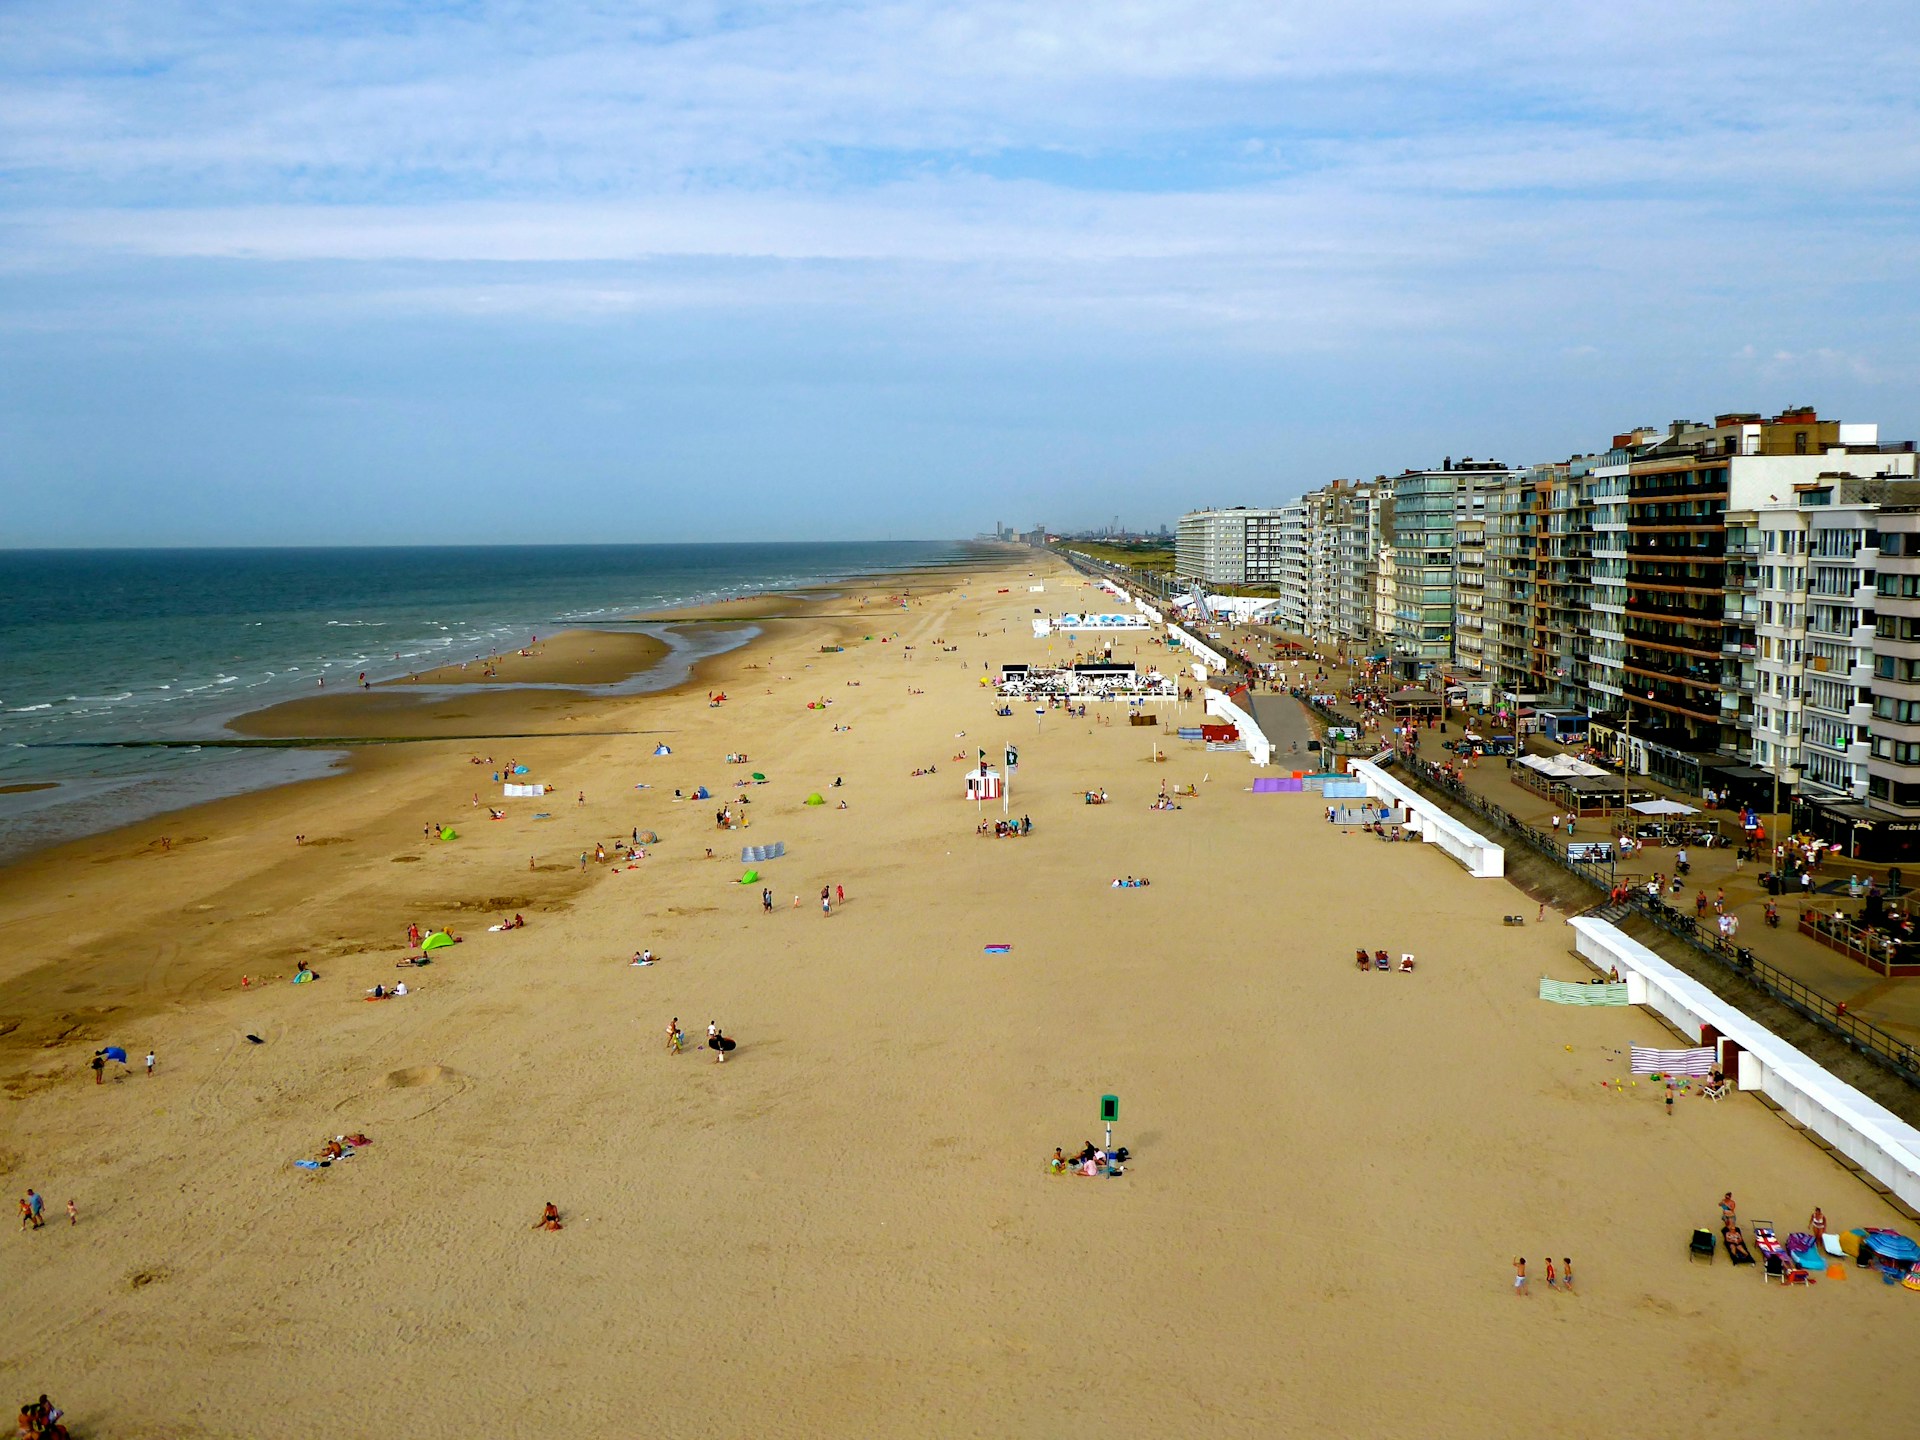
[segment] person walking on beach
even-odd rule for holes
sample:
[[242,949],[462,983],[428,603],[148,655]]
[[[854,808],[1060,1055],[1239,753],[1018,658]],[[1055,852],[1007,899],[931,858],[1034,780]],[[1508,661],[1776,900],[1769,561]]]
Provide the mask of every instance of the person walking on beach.
[[43,1214],[44,1208],[43,1198],[34,1190],[30,1188],[27,1193],[27,1199],[34,1229],[42,1228],[44,1224]]
[[150,1049],[145,1056],[145,1071],[148,1078],[152,1078],[154,1074],[156,1059],[154,1052]]
[[1564,1293],[1572,1294],[1574,1289],[1574,1273],[1571,1259],[1563,1256],[1562,1265],[1561,1287]]
[[844,887],[836,884],[834,888],[834,902],[836,906],[844,905]]
[[69,1217],[70,1226],[77,1226],[77,1206],[75,1201],[71,1197],[66,1204],[66,1211]]
[[821,908],[823,917],[829,916],[831,912],[831,894],[830,887],[824,885],[820,897]]
[[1735,1223],[1737,1216],[1737,1208],[1733,1197],[1730,1191],[1724,1194],[1719,1206],[1723,1221],[1722,1226],[1723,1231],[1730,1227]]
[[1528,1280],[1526,1267],[1527,1263],[1524,1257],[1518,1257],[1514,1263],[1514,1292],[1517,1297],[1526,1297],[1528,1293],[1527,1286]]
[[772,893],[770,887],[763,887],[762,897],[763,905],[763,913],[771,914],[774,908]]
[[32,1216],[30,1203],[24,1196],[19,1202],[19,1211],[21,1223],[20,1227],[23,1232],[32,1227]]
[[1545,1262],[1545,1278],[1550,1290],[1559,1290],[1557,1275],[1553,1260],[1549,1256]]

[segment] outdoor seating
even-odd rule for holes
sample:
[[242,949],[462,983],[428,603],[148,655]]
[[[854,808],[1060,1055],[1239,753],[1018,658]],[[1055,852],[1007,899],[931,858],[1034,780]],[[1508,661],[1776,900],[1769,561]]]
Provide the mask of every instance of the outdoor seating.
[[1764,1258],[1763,1283],[1779,1280],[1783,1284],[1787,1283],[1787,1265],[1783,1256],[1769,1252]]
[[1689,1247],[1689,1263],[1703,1256],[1709,1265],[1714,1262],[1716,1246],[1712,1233],[1704,1229],[1694,1229]]

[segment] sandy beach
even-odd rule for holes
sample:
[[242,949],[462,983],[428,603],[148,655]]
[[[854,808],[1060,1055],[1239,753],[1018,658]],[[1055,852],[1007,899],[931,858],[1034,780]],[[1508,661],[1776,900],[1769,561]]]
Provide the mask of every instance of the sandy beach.
[[[623,698],[499,685],[592,685],[648,662],[629,636],[547,638],[521,670],[421,702],[401,684],[296,702],[242,726],[251,735],[411,737],[357,748],[338,776],[202,807],[45,853],[0,873],[1,1174],[47,1197],[49,1224],[0,1248],[0,1377],[20,1399],[50,1391],[85,1437],[407,1435],[1059,1435],[1598,1435],[1692,1419],[1777,1437],[1911,1432],[1903,1362],[1920,1333],[1920,1297],[1859,1271],[1786,1292],[1749,1269],[1688,1264],[1687,1239],[1731,1189],[1743,1221],[1798,1231],[1817,1204],[1836,1228],[1910,1224],[1752,1097],[1662,1105],[1655,1086],[1620,1089],[1627,1045],[1676,1043],[1648,1013],[1541,1004],[1539,978],[1586,979],[1558,917],[1420,847],[1328,827],[1313,795],[1251,795],[1248,759],[1174,740],[1177,704],[1149,732],[1117,708],[996,717],[983,666],[1066,658],[1065,642],[1031,637],[1032,608],[1083,609],[1091,592],[1050,555],[1009,553],[1004,561],[836,594],[737,602],[705,617],[765,631],[668,694]],[[1021,751],[1009,811],[1035,822],[1025,839],[979,838],[961,772],[1011,741]],[[1046,1156],[1100,1138],[1100,1095],[1120,1095],[1124,1178],[1051,1177]],[[461,936],[427,968],[400,970],[409,922]],[[1415,974],[1355,973],[1358,946],[1418,956]],[[514,760],[551,794],[506,800],[490,776]],[[371,1140],[320,1171],[296,1167],[333,1135]],[[593,858],[640,830],[660,837],[630,864]],[[739,1043],[724,1066],[696,1047],[713,1020]],[[742,844],[788,846],[743,887]],[[1576,1293],[1547,1290],[1546,1259],[1573,1257]],[[1162,781],[1198,788],[1172,812],[1148,808]],[[129,1052],[97,1085],[87,1059],[109,1043]],[[745,799],[749,829],[718,831],[714,811]],[[1167,651],[1127,638],[1119,657],[1164,663]],[[1534,1294],[1515,1298],[1511,1261],[1525,1255]],[[662,1037],[675,1016],[694,1045],[670,1055]],[[365,991],[400,979],[412,994],[369,1004]]]

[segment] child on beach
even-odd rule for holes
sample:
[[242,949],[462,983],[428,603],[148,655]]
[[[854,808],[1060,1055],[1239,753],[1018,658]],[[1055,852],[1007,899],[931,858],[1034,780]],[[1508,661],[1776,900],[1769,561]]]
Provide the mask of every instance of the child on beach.
[[1550,1290],[1558,1290],[1557,1274],[1553,1262],[1549,1256],[1545,1263],[1545,1278]]
[[1562,1265],[1561,1287],[1564,1293],[1572,1294],[1574,1287],[1574,1273],[1571,1259],[1563,1256]]
[[1514,1261],[1514,1292],[1518,1298],[1528,1296],[1526,1261],[1522,1256]]

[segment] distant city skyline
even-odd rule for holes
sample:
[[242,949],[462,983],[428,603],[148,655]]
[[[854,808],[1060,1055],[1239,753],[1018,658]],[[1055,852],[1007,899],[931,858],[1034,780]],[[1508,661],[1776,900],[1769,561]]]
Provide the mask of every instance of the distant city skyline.
[[1026,6],[870,5],[428,8],[379,0],[339,13],[23,0],[0,15],[0,471],[10,545],[446,543],[942,537],[1008,525],[1159,527],[1208,504],[1280,505],[1339,476],[1367,478],[1470,453],[1529,464],[1600,446],[1619,429],[1804,404],[1896,437],[1919,434],[1916,40],[1907,7],[1867,0],[1838,12],[1809,4],[1580,7],[1182,3],[1110,11]]

